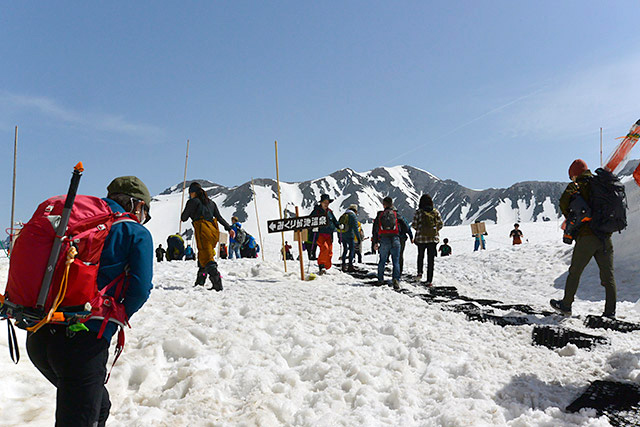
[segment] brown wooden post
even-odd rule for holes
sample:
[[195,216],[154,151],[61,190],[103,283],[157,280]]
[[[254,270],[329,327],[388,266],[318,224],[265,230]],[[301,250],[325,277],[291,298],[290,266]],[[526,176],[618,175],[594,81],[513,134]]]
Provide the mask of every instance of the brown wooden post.
[[[298,238],[299,258],[300,262],[301,276],[301,280],[305,281],[304,263],[303,254],[302,233],[302,231],[296,231],[295,233],[297,234]],[[299,217],[299,208],[300,207],[296,206],[296,217]]]

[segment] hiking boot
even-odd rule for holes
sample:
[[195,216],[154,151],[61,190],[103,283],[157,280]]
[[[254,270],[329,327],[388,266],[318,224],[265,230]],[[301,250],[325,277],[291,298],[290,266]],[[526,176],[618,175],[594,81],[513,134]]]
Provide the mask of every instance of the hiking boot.
[[358,270],[353,264],[349,264],[347,268],[347,272],[354,273],[352,272],[357,272]]
[[204,286],[207,276],[206,270],[203,268],[199,268],[194,286],[195,287],[200,286]]
[[398,280],[397,279],[393,279],[392,284],[394,290],[398,290],[400,289],[400,285]]
[[566,307],[561,300],[553,300],[553,298],[550,302],[551,307],[558,312],[566,316],[571,316],[572,312],[570,307]]
[[381,287],[385,285],[385,282],[383,281],[378,281],[375,286]]
[[207,266],[206,271],[212,284],[211,288],[208,290],[215,290],[219,292],[223,290],[222,279],[220,274],[217,268],[217,263],[211,261]]
[[432,282],[428,282],[424,285],[429,288],[432,287],[433,287],[433,283]]
[[349,271],[347,264],[343,264],[341,267],[342,272],[346,272],[345,273]]
[[602,315],[602,317],[608,318],[614,320],[615,318],[615,312],[611,313],[604,312]]
[[422,279],[422,274],[417,274],[414,279],[416,280],[414,281],[421,281]]
[[319,267],[319,275],[324,275],[326,272],[327,271],[324,264],[320,264]]

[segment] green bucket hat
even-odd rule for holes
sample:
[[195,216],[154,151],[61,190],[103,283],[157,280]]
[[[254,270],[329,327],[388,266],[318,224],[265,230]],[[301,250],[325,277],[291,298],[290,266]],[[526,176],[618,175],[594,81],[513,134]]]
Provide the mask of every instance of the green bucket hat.
[[151,200],[151,196],[149,191],[145,184],[138,178],[134,176],[123,176],[114,179],[107,188],[108,194],[124,194],[134,198],[145,202],[147,208],[150,208]]

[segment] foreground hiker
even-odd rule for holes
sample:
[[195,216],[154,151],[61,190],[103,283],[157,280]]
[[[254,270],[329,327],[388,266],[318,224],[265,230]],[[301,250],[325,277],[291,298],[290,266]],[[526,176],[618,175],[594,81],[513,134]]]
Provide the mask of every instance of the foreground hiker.
[[351,204],[346,212],[341,216],[339,221],[340,225],[338,230],[341,234],[343,250],[342,255],[342,271],[347,272],[347,271],[352,272],[356,270],[353,264],[356,251],[356,242],[359,242],[363,239],[358,225],[359,223],[357,219],[358,206],[354,204]]
[[[566,280],[563,300],[551,300],[550,303],[553,308],[566,315],[571,315],[571,307],[578,288],[581,275],[583,271],[592,258],[595,258],[600,274],[601,285],[605,288],[606,301],[603,316],[615,318],[616,306],[616,285],[614,275],[614,265],[613,261],[614,251],[610,233],[604,233],[599,236],[595,234],[593,229],[594,225],[590,221],[581,222],[575,237],[575,244],[568,276]],[[594,177],[583,160],[577,158],[569,168],[569,176],[572,182],[567,187],[560,199],[560,208],[567,221],[571,218],[572,205],[586,202],[591,207],[593,193],[592,182]]]
[[517,223],[515,224],[514,225],[514,229],[510,232],[510,236],[513,240],[513,245],[518,245],[522,244],[522,242],[523,232],[519,229],[520,225]]
[[157,262],[162,262],[164,258],[166,252],[164,248],[163,250],[162,244],[159,244],[158,248],[156,248],[155,253]]
[[[117,329],[116,324],[108,321],[100,339],[102,320],[90,320],[85,323],[88,330],[71,331],[67,325],[47,324],[37,331],[27,335],[27,349],[29,357],[41,373],[57,388],[56,411],[56,426],[92,427],[105,425],[111,406],[109,395],[104,385],[107,372],[106,367],[111,339]],[[127,271],[127,285],[124,292],[123,304],[128,319],[141,308],[148,298],[152,288],[153,244],[149,231],[141,224],[149,219],[150,194],[146,186],[137,177],[119,177],[108,186],[108,195],[105,201],[113,212],[131,213],[139,222],[130,220],[113,224],[107,237],[101,254],[97,280],[98,289],[102,289]]]
[[193,182],[189,187],[190,198],[185,207],[181,217],[182,222],[192,219],[198,254],[198,266],[199,268],[194,286],[204,286],[207,276],[212,284],[211,289],[218,291],[223,291],[222,281],[215,258],[215,248],[219,240],[219,223],[228,231],[231,238],[235,237],[235,233],[221,215],[216,204],[209,199],[205,191],[198,182]]
[[393,200],[389,197],[383,198],[383,211],[378,212],[373,225],[373,234],[372,241],[374,245],[374,250],[379,251],[380,255],[378,266],[378,285],[384,285],[384,271],[390,255],[393,263],[392,279],[392,285],[395,290],[400,288],[399,281],[401,276],[400,267],[400,249],[401,251],[399,216],[393,205]]
[[327,225],[319,228],[316,234],[316,245],[320,250],[317,260],[319,268],[319,274],[323,274],[332,267],[333,245],[333,235],[339,226],[338,222],[329,206],[332,201],[328,194],[323,194],[318,205],[313,209],[311,216],[327,216]]
[[417,269],[417,280],[421,282],[424,269],[424,257],[426,251],[427,257],[427,273],[426,286],[432,286],[434,270],[434,260],[437,253],[436,249],[439,241],[439,231],[444,226],[439,211],[434,208],[434,204],[430,195],[422,195],[420,200],[418,209],[414,216],[412,226],[416,231],[415,242],[418,248]]

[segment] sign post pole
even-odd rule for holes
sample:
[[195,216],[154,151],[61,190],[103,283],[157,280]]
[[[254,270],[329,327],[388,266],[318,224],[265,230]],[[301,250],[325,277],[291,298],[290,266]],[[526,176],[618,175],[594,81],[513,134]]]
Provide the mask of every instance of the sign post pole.
[[[277,182],[278,198],[280,219],[282,220],[283,216],[281,196],[280,183],[279,174],[278,151],[278,144],[276,139],[275,144],[275,150],[276,168]],[[285,274],[287,271],[287,266],[285,246],[285,241],[284,230],[281,234],[282,238],[282,243],[281,252],[283,259],[284,264],[284,268]]]
[[182,224],[181,218],[180,217],[182,213],[182,211],[184,207],[184,196],[186,185],[187,170],[189,153],[189,146],[190,142],[188,138],[187,143],[185,166],[183,183],[182,194],[182,199],[180,208],[179,225],[179,234],[181,234]]
[[[301,280],[305,280],[304,264],[303,255],[302,233],[299,229],[296,233],[298,237],[299,258],[300,264],[301,276]],[[296,206],[296,218],[299,218],[299,208],[300,207]]]

